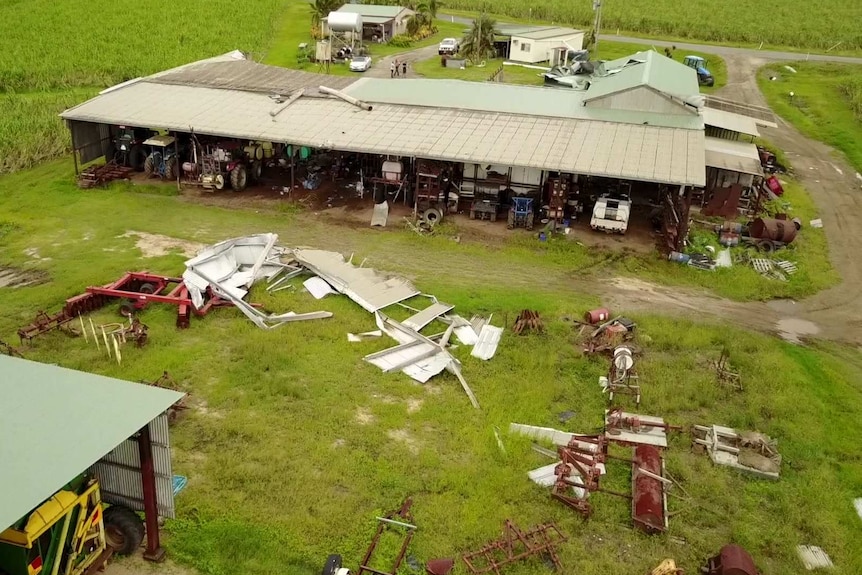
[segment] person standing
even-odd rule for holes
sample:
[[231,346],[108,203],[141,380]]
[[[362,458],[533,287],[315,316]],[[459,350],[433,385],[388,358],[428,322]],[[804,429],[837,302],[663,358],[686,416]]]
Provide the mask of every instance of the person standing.
[[396,64],[393,60],[390,65],[390,78],[395,78]]
[[400,75],[400,66],[398,61],[397,58],[394,62],[395,72],[395,77],[399,77]]
[[405,78],[407,75],[407,64],[406,60],[402,62],[402,74]]

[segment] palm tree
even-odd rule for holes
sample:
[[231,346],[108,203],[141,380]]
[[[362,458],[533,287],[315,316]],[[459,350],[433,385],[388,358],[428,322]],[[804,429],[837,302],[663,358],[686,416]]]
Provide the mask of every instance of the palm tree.
[[486,14],[481,14],[478,18],[474,19],[472,24],[461,44],[461,52],[470,60],[476,62],[486,58],[492,58],[496,52],[494,46],[496,21]]
[[342,3],[340,0],[314,0],[311,5],[312,13],[312,26],[315,30],[319,30],[322,20],[327,17],[329,13],[339,8]]
[[417,3],[410,3],[407,7],[415,12],[410,18],[407,23],[407,34],[411,36],[415,36],[425,27],[433,27],[434,15],[432,15],[430,5],[423,2]]
[[427,11],[432,21],[437,18],[438,10],[445,4],[438,0],[428,0],[427,5]]

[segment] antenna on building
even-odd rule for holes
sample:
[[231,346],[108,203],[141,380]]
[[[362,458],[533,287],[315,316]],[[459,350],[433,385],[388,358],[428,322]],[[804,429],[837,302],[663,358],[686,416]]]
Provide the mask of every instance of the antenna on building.
[[598,48],[601,23],[601,16],[602,0],[593,0],[592,7],[595,13],[594,28],[594,34],[593,59],[598,61]]

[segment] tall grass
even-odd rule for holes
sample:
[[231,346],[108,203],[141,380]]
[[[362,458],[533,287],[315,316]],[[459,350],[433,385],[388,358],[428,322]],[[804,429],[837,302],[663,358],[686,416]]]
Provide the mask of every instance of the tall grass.
[[235,49],[253,52],[260,56],[267,47],[273,24],[287,0],[245,0],[240,4],[230,0],[153,0],[146,2],[118,2],[110,0],[6,0],[0,3],[0,159],[0,173],[16,170],[69,150],[70,141],[57,114],[109,85]]
[[856,77],[854,78],[846,79],[839,84],[839,88],[846,98],[857,119],[862,123],[862,77]]
[[[691,0],[683,2],[676,0],[643,0],[627,1],[614,0],[603,3],[602,26],[606,33],[618,29],[650,35],[697,39],[714,42],[733,42],[819,49],[826,49],[840,42],[842,51],[862,49],[862,35],[857,24],[860,15],[858,3],[839,0],[824,0],[820,2],[807,2],[803,0]],[[458,10],[484,10],[495,14],[527,19],[550,21],[584,27],[592,25],[594,18],[591,1],[541,0],[526,2],[518,0],[448,0],[445,7]]]

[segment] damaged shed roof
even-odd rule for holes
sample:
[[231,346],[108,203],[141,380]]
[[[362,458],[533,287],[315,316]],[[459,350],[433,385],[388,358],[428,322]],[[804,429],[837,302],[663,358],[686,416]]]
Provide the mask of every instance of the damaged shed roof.
[[695,70],[685,65],[652,50],[647,50],[620,59],[603,62],[597,71],[591,78],[591,84],[586,97],[587,101],[639,87],[646,86],[665,94],[682,98],[699,95],[700,91]]
[[[352,95],[362,97],[365,89],[375,92],[366,96],[376,104],[369,112],[336,98],[299,98],[274,116],[270,114],[279,106],[270,96],[275,85],[283,95],[315,84],[348,88],[352,79],[303,73],[247,62],[212,59],[205,65],[192,64],[110,90],[61,114],[64,119],[98,123],[149,127],[227,137],[287,143],[325,149],[397,155],[442,160],[507,165],[683,185],[703,185],[705,180],[702,121],[696,114],[685,120],[688,124],[661,126],[662,117],[617,110],[567,112],[559,104],[549,117],[550,106],[573,92],[536,88],[515,94],[510,86],[451,81],[437,86],[435,80],[386,82],[385,86],[398,97],[380,96],[382,84],[364,82]],[[457,85],[458,100],[454,107],[447,107],[443,99],[431,103],[423,100],[423,93],[448,86],[454,95]],[[465,96],[471,89],[491,94],[482,110]],[[528,99],[526,105],[503,104],[512,97]]]

